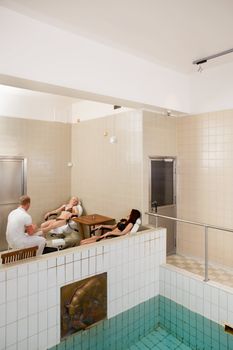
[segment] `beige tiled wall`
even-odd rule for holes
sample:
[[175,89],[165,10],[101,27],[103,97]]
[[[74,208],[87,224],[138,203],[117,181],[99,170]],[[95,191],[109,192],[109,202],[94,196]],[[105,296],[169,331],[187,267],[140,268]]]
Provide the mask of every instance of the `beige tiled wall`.
[[63,123],[39,121],[23,119],[0,117],[0,155],[5,156],[22,156],[27,158],[27,193],[32,197],[32,203],[30,213],[32,215],[34,222],[40,223],[42,219],[42,215],[48,210],[58,206],[70,196],[70,168],[67,167],[67,164],[70,160],[70,148],[71,126]]
[[[147,211],[149,208],[149,166],[150,162],[149,157],[160,156],[167,156],[174,157],[177,155],[176,138],[176,118],[166,116],[146,111],[144,111],[143,114],[143,201],[144,211]],[[147,216],[144,217],[144,223],[148,220]]]
[[[233,111],[224,111],[188,117],[170,118],[150,112],[130,111],[99,119],[86,121],[73,125],[0,117],[0,155],[23,156],[28,158],[28,192],[32,199],[31,214],[36,222],[40,222],[42,213],[58,205],[69,197],[70,193],[81,197],[84,207],[88,213],[97,212],[118,218],[124,216],[133,207],[140,209],[143,213],[148,210],[149,196],[149,156],[177,156],[177,217],[233,228],[232,208],[233,204]],[[182,224],[178,228],[177,246],[179,253],[194,256],[203,256],[203,229]],[[233,234],[210,230],[209,255],[211,260],[232,266],[233,262],[232,248],[233,242]],[[114,133],[119,141],[115,144],[109,144],[109,139]],[[73,166],[72,170],[66,166],[72,157]],[[143,217],[144,224],[148,218]],[[71,192],[70,189],[70,174],[71,176]],[[105,131],[108,135],[104,136]]]
[[[120,113],[118,115],[105,117],[99,119],[84,121],[72,126],[72,160],[73,164],[72,173],[72,193],[78,194],[82,200],[87,213],[98,213],[116,218],[118,219],[125,216],[131,208],[135,208],[142,209],[142,111],[129,111]],[[117,143],[110,144],[109,139],[114,133],[117,138]],[[109,133],[105,137],[104,133]]]
[[[183,117],[178,119],[178,185],[178,217],[233,228],[233,161],[233,111],[230,110],[188,117]],[[209,254],[210,260],[217,262],[221,264],[226,264],[232,267],[233,263],[233,256],[232,252],[233,240],[233,234],[214,230],[210,230],[209,235]],[[180,225],[178,232],[178,252],[194,256],[203,256],[203,247],[204,229],[196,228],[186,225]]]

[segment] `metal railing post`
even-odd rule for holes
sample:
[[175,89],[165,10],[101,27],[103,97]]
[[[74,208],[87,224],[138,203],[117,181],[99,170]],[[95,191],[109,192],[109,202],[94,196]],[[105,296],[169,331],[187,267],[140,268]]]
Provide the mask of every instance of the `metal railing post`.
[[204,281],[207,282],[209,280],[208,275],[208,226],[205,226],[205,276]]

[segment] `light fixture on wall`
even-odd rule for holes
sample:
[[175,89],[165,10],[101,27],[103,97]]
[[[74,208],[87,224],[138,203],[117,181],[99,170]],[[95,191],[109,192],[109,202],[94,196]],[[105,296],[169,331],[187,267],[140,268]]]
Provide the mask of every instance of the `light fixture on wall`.
[[113,119],[113,130],[112,134],[109,139],[109,142],[112,144],[116,144],[118,142],[117,137],[115,131],[115,125],[116,119],[115,121],[116,116],[114,114]]
[[117,143],[117,138],[114,134],[114,136],[111,136],[109,140],[110,143],[112,144]]
[[223,56],[227,54],[233,53],[233,48],[226,50],[219,53],[215,54],[199,59],[193,61],[192,64],[194,64],[198,66],[198,70],[197,70],[200,74],[203,70],[202,64],[203,64],[210,60]]

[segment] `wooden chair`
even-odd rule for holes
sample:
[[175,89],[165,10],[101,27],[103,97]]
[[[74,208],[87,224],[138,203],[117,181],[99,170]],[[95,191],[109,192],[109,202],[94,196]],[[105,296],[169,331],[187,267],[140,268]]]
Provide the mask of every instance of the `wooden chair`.
[[2,264],[7,264],[15,262],[21,260],[27,259],[33,257],[35,257],[37,252],[38,246],[35,246],[31,247],[17,250],[13,250],[6,253],[1,254]]

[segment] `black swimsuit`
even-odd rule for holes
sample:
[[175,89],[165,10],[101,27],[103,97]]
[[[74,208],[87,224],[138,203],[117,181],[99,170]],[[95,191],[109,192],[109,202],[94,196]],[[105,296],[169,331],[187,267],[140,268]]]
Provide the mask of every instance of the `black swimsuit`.
[[127,224],[127,220],[126,219],[122,219],[117,223],[117,227],[121,232],[126,228]]
[[[128,224],[128,221],[126,219],[122,219],[117,223],[117,227],[121,232],[124,231],[124,230]],[[97,238],[96,241],[97,242],[103,239],[108,239],[117,237],[118,236],[113,234],[115,233],[111,234],[107,235],[109,236]]]

